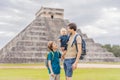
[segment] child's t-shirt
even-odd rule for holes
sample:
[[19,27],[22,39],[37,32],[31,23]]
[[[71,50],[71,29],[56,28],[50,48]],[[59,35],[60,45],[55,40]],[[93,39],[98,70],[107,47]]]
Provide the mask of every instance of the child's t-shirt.
[[[56,74],[60,74],[60,62],[59,58],[61,58],[61,53],[59,51],[55,51],[55,53],[54,51],[52,55],[52,52],[49,52],[48,55],[48,60],[51,60],[51,63],[52,69],[55,75]],[[48,69],[49,75],[51,73],[49,67]],[[54,55],[53,56],[53,54],[54,54]]]
[[69,41],[69,36],[67,35],[63,35],[59,37],[61,43],[61,47],[66,47],[67,45],[68,39]]

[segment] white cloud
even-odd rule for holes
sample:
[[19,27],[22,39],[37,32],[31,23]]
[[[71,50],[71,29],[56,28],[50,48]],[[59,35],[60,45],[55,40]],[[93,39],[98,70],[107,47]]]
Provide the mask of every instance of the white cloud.
[[0,37],[11,37],[15,36],[16,33],[14,32],[2,31],[0,31]]
[[82,28],[81,28],[84,33],[85,33],[90,37],[95,37],[107,34],[108,32],[105,30],[100,28],[93,25],[94,26],[90,25],[87,25],[89,26],[86,26]]
[[[97,20],[93,23],[89,25],[91,26],[91,29],[95,27],[95,28],[104,29],[105,30],[111,31],[112,30],[113,31],[113,30],[119,30],[120,28],[119,25],[120,25],[119,21],[120,21],[120,11],[117,11],[117,8],[110,8],[110,9],[106,9],[106,8],[105,9],[102,9],[102,11],[100,16],[102,17],[98,18],[98,20]],[[85,27],[85,28],[89,26],[83,26],[83,28]],[[83,30],[85,30],[83,29]]]
[[0,25],[7,25],[9,23],[4,22],[0,22]]
[[45,7],[44,6],[46,7],[57,8],[62,8],[62,7],[59,3],[55,2],[48,2],[50,3],[46,3],[41,6]]
[[113,8],[105,8],[101,9],[101,17],[97,20],[91,24],[89,25],[83,26],[81,27],[83,32],[88,34],[88,36],[93,38],[97,41],[103,44],[103,43],[106,44],[104,43],[113,44],[120,44],[119,41],[120,43],[120,13],[119,9],[115,8],[111,7]]

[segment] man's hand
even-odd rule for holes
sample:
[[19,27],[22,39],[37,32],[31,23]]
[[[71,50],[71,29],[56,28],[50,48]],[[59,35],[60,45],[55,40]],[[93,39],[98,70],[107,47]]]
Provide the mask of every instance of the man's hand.
[[72,65],[72,69],[75,70],[77,67],[77,63],[75,63]]
[[61,58],[62,62],[64,59],[64,55],[62,55]]

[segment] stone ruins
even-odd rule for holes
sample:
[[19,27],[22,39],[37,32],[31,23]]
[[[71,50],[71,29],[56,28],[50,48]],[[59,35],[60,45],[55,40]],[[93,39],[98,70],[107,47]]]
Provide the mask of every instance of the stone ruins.
[[[0,63],[36,63],[43,62],[45,58],[45,54],[47,53],[47,42],[50,40],[54,40],[56,41],[60,35],[60,30],[62,27],[66,27],[66,26],[69,22],[69,21],[64,19],[64,9],[55,8],[41,7],[41,9],[35,14],[36,16],[35,20],[34,20],[23,30],[14,38],[6,45],[0,50]],[[85,57],[82,61],[87,62],[114,62],[118,61],[116,57],[111,53],[101,47],[101,44],[95,43],[93,39],[87,37],[87,35],[82,33],[80,29],[78,29],[78,33],[82,34],[82,35],[86,42],[87,46],[87,53]]]

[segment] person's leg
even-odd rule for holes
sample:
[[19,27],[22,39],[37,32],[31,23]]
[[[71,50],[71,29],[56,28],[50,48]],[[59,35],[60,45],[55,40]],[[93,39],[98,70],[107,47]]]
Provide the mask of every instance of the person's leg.
[[66,80],[67,80],[66,71],[67,69],[66,62],[65,59],[63,64],[65,75]]
[[72,80],[72,76],[73,72],[72,68],[72,64],[67,66],[67,72],[66,70],[67,75],[66,80]]
[[65,80],[72,80],[72,77],[67,77],[67,79]]
[[55,75],[54,77],[50,75],[50,80],[55,80]]
[[59,74],[55,76],[55,80],[60,80],[60,74]]
[[67,70],[66,68],[66,73],[67,79],[65,80],[72,80],[73,71],[72,66],[75,60],[76,59],[68,59],[66,62]]
[[63,52],[64,51],[64,47],[61,47],[61,51]]

